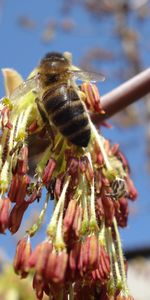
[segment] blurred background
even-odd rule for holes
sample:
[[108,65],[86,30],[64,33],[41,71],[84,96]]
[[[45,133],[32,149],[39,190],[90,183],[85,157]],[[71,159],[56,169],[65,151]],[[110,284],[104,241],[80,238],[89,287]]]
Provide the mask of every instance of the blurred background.
[[[146,0],[61,0],[57,1],[43,0],[28,0],[24,1],[16,0],[0,0],[0,68],[8,67],[16,69],[25,79],[44,54],[50,51],[71,52],[73,56],[73,63],[87,70],[91,70],[103,73],[106,77],[106,81],[98,85],[101,96],[108,92],[136,74],[150,66],[150,1]],[[135,300],[150,300],[150,292],[147,281],[150,280],[150,263],[149,259],[150,253],[150,201],[149,197],[150,191],[150,95],[146,97],[115,116],[108,122],[112,125],[111,129],[101,128],[103,135],[114,143],[119,143],[130,164],[132,177],[139,194],[136,202],[130,204],[130,214],[128,226],[125,230],[121,230],[121,235],[124,251],[129,259],[129,285]],[[16,242],[21,236],[26,225],[30,225],[38,212],[39,206],[34,207],[34,203],[23,222],[22,231],[12,237],[9,233],[0,237],[0,256],[1,270],[4,261],[10,263],[14,255]],[[0,274],[0,300],[34,299],[29,287],[29,295],[25,297],[17,292],[10,286],[8,293],[4,292],[2,287],[13,276],[11,271],[5,267],[5,275]],[[0,98],[4,95],[4,91],[2,74],[0,74]],[[40,241],[45,234],[43,227],[37,237]],[[14,286],[20,285],[15,276]],[[50,219],[51,206],[48,216]]]

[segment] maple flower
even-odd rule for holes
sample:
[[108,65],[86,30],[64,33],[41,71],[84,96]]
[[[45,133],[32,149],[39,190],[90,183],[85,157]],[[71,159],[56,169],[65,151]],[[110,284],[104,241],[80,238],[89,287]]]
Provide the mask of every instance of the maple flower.
[[[27,231],[23,239],[18,242],[14,263],[15,272],[23,278],[29,275],[30,271],[34,272],[33,285],[38,299],[42,299],[45,292],[52,300],[74,299],[127,300],[131,299],[126,280],[126,271],[118,227],[126,227],[128,217],[128,199],[134,200],[138,195],[131,179],[128,164],[118,145],[113,145],[99,133],[90,119],[91,137],[89,144],[86,148],[75,146],[62,136],[56,128],[52,143],[49,141],[47,124],[44,124],[35,99],[35,95],[32,90],[26,94],[16,94],[11,92],[21,83],[21,78],[14,70],[3,70],[7,95],[2,100],[0,105],[1,125],[0,152],[0,232],[4,233],[7,229],[13,234],[17,232],[20,227],[25,212],[34,201],[43,201],[43,207],[36,222]],[[100,103],[100,97],[97,87],[88,82],[84,82],[80,89],[81,98],[88,110],[95,112],[104,113]],[[32,249],[32,237],[37,234],[47,210],[49,199],[53,199],[55,203],[54,209],[42,242]],[[45,199],[41,196],[43,188],[47,191]]]

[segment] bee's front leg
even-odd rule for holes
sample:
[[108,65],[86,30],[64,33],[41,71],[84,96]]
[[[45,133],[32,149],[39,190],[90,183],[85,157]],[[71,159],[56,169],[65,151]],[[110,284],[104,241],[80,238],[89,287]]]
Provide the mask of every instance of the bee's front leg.
[[36,98],[35,101],[37,105],[37,107],[43,122],[45,126],[47,131],[52,145],[51,150],[53,150],[54,146],[54,144],[55,136],[51,125],[50,124],[49,119],[44,108],[44,107],[41,102],[39,98]]

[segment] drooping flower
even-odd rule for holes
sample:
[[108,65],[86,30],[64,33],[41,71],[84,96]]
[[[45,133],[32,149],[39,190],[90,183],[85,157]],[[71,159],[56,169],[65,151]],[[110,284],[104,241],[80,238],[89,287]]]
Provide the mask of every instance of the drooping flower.
[[14,260],[14,268],[15,272],[21,276],[23,278],[24,278],[28,275],[29,269],[29,258],[31,253],[31,249],[30,238],[28,237],[29,238],[24,238],[19,241],[17,246],[16,253]]
[[[12,91],[17,85],[16,79],[11,85],[7,77],[8,72],[13,77],[13,71],[4,72],[7,87],[7,98],[3,98],[0,109],[1,113],[0,171],[0,190],[1,194],[0,211],[0,230],[3,234],[7,228],[12,234],[16,233],[20,226],[24,213],[34,201],[41,201],[42,190],[47,189],[46,198],[36,223],[27,232],[28,236],[18,242],[14,263],[15,272],[22,277],[26,277],[31,269],[34,270],[33,287],[35,289],[37,298],[42,299],[44,293],[51,296],[53,300],[68,299],[69,294],[74,299],[127,300],[132,299],[129,293],[126,281],[126,272],[119,234],[118,226],[126,227],[128,217],[128,199],[134,200],[138,195],[131,179],[128,164],[118,145],[111,145],[109,141],[100,135],[90,119],[91,137],[89,144],[86,148],[77,147],[63,138],[59,131],[55,128],[55,134],[52,143],[49,142],[48,130],[41,117],[35,99],[35,95],[32,91],[26,94],[10,98]],[[100,98],[97,87],[88,82],[83,83],[79,92],[87,108],[93,112],[104,113],[100,102]],[[49,198],[55,199],[55,207],[48,225],[46,235],[41,243],[37,245],[35,249],[31,250],[30,238],[38,233],[48,206]],[[21,79],[18,74],[19,84]]]
[[7,197],[8,198],[1,199],[0,208],[0,233],[5,233],[5,231],[8,227],[9,221],[9,212],[11,203],[9,198]]

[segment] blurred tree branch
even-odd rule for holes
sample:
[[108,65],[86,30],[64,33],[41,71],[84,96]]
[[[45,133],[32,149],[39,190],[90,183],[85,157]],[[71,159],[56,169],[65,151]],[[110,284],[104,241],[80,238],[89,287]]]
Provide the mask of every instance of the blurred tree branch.
[[135,76],[110,92],[101,97],[101,102],[102,106],[105,111],[105,115],[93,114],[91,115],[93,122],[98,125],[106,119],[109,118],[117,113],[122,110],[129,105],[145,96],[149,93],[150,93],[150,68],[149,68]]

